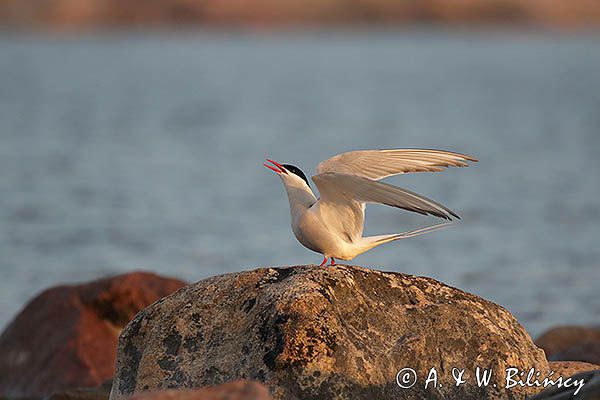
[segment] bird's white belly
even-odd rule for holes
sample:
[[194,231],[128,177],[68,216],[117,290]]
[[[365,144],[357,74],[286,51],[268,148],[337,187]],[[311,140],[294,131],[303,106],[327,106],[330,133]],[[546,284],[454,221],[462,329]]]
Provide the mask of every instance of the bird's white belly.
[[292,229],[296,237],[301,244],[310,249],[327,257],[331,257],[346,260],[354,258],[351,244],[330,230],[316,214],[308,210],[300,216],[294,221],[292,221]]

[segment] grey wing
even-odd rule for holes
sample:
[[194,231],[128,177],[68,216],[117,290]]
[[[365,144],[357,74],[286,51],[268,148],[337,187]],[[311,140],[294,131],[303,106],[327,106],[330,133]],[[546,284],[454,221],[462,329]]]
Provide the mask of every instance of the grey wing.
[[316,204],[320,218],[323,223],[330,231],[338,233],[342,239],[348,242],[352,242],[361,238],[364,228],[365,204],[352,198],[339,196],[334,198],[332,197],[322,196]]
[[[320,198],[312,207],[314,212],[318,213],[320,219],[327,228],[332,232],[338,233],[340,237],[348,242],[352,242],[361,238],[364,229],[365,203],[358,200],[350,196],[345,196],[342,192],[335,196],[326,194],[329,188],[325,181],[320,187],[321,181],[316,175],[311,178],[317,185],[321,194]],[[335,191],[334,187],[330,188]]]
[[432,215],[449,220],[460,217],[450,209],[435,201],[408,190],[385,183],[358,176],[334,173],[323,173],[312,177],[320,193],[319,202],[330,203],[358,202],[363,203],[375,203],[387,205],[426,215]]
[[389,150],[369,150],[353,151],[340,154],[323,161],[317,167],[317,174],[334,173],[359,176],[375,180],[379,180],[394,175],[413,172],[434,172],[441,171],[446,167],[468,167],[468,161],[477,162],[475,158],[462,154],[447,151],[430,149],[391,149]]

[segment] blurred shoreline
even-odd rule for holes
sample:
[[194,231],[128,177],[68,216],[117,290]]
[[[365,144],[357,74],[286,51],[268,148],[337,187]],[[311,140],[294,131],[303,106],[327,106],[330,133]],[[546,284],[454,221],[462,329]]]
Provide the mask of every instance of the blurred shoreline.
[[600,2],[593,0],[427,0],[376,0],[317,2],[319,1],[291,2],[275,0],[254,0],[250,1],[228,0],[158,0],[144,3],[129,1],[105,0],[58,0],[50,1],[28,0],[0,0],[0,27],[11,30],[71,30],[104,28],[161,27],[246,28],[323,27],[396,26],[400,25],[413,26],[425,25],[442,26],[489,26],[528,27],[563,30],[596,28],[600,26]]

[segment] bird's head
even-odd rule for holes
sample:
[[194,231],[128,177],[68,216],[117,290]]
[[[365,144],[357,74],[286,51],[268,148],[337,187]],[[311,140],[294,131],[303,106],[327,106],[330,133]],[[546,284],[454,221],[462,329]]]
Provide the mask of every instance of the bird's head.
[[306,176],[298,167],[288,164],[281,164],[273,160],[267,159],[267,162],[271,163],[272,165],[264,163],[263,165],[268,168],[275,172],[279,175],[282,180],[284,185],[288,188],[297,188],[305,190],[310,187],[308,180]]

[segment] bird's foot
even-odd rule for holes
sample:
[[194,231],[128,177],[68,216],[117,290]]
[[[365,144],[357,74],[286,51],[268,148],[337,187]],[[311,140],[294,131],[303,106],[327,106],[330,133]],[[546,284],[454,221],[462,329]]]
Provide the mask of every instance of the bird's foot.
[[331,259],[330,266],[334,266],[336,265],[335,262],[334,258],[332,256]]
[[325,256],[323,261],[319,266],[319,267],[323,267],[327,262],[328,258],[326,257]]

